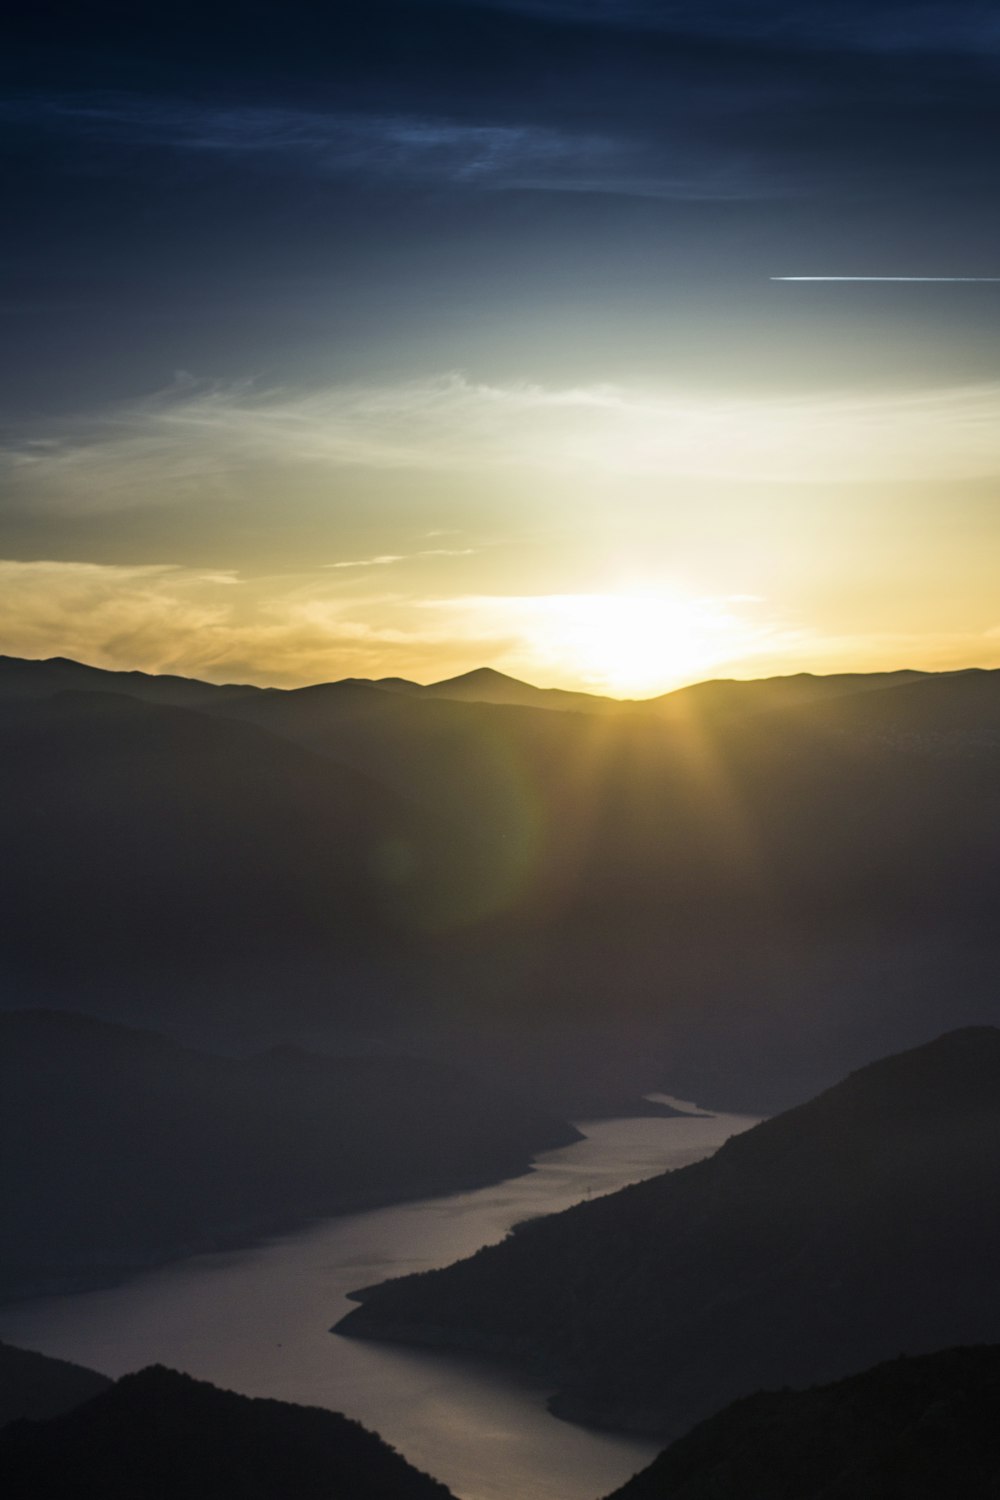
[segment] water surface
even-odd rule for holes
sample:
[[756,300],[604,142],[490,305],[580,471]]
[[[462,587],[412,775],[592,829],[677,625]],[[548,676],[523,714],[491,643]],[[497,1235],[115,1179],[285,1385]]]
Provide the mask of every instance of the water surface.
[[327,1330],[348,1310],[347,1292],[385,1278],[446,1264],[504,1236],[512,1224],[701,1158],[754,1121],[738,1115],[680,1119],[647,1118],[582,1123],[588,1139],[541,1155],[530,1173],[493,1187],[329,1220],[243,1251],[198,1256],[143,1274],[119,1288],[46,1298],[0,1309],[0,1338],[93,1367],[114,1377],[157,1361],[237,1391],[341,1410],[381,1433],[413,1463],[444,1481],[463,1500],[597,1500],[654,1457],[656,1443],[593,1432],[555,1420],[545,1411],[546,1388],[485,1362],[337,1337]]

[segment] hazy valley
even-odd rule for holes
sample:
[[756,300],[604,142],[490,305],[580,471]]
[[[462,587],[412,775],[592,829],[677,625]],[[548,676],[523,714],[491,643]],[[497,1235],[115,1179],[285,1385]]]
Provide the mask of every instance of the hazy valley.
[[1000,890],[1000,804],[994,763],[1000,728],[1000,674],[984,672],[706,684],[642,705],[604,703],[600,712],[557,711],[477,700],[477,693],[531,696],[484,673],[442,698],[351,682],[287,692],[220,688],[48,663],[7,663],[0,672],[0,758],[6,791],[2,897],[10,917],[2,980],[8,1005],[64,1003],[224,1049],[296,1040],[341,1050],[347,1035],[486,1069],[562,1114],[586,1114],[661,1086],[712,1105],[771,1111],[797,1101],[864,1060],[954,1026],[997,1019],[995,906]]
[[[975,672],[710,683],[642,704],[550,693],[486,672],[433,687],[351,681],[284,693],[9,659],[0,664],[0,757],[4,770],[5,1013],[0,1015],[5,1192],[1,1293],[49,1297],[54,1327],[75,1290],[141,1278],[146,1268],[337,1218],[349,1233],[377,1205],[454,1203],[542,1163],[592,1146],[569,1121],[631,1115],[680,1143],[684,1115],[644,1096],[657,1090],[775,1117],[721,1145],[675,1156],[659,1176],[648,1149],[636,1187],[609,1134],[598,1196],[577,1172],[562,1212],[530,1216],[504,1239],[449,1267],[448,1236],[435,1242],[431,1271],[370,1288],[337,1330],[368,1340],[484,1355],[524,1368],[535,1395],[509,1415],[528,1430],[541,1394],[563,1419],[678,1441],[624,1495],[811,1494],[808,1454],[859,1453],[903,1487],[914,1482],[910,1429],[928,1408],[950,1412],[929,1475],[971,1453],[966,1495],[988,1494],[990,1354],[936,1352],[1000,1340],[996,1171],[1000,1142],[996,898],[1000,893],[1000,674]],[[113,1388],[48,1430],[12,1426],[0,1444],[0,1469],[27,1498],[72,1469],[105,1494],[138,1432],[154,1420],[181,1466],[234,1497],[246,1479],[225,1457],[230,1423],[260,1448],[262,1466],[333,1485],[349,1428],[153,1372]],[[25,1366],[12,1350],[12,1389],[45,1391],[24,1412],[35,1418],[85,1398],[91,1376]],[[183,1457],[195,1423],[215,1433],[220,1451]],[[398,1468],[374,1495],[431,1482]],[[341,1344],[321,1303],[308,1313],[317,1334]],[[932,1360],[878,1372],[860,1373],[902,1352]],[[869,1414],[847,1429],[839,1402]],[[755,1395],[821,1386],[811,1397]]]

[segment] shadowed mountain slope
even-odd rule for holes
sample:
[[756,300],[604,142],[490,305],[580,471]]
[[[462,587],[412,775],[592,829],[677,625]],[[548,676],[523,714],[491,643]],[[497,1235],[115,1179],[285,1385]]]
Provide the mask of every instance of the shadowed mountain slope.
[[681,723],[694,717],[704,725],[723,723],[816,702],[834,701],[850,696],[914,683],[930,675],[909,670],[895,672],[821,675],[805,673],[762,679],[712,679],[675,690],[636,706],[659,713],[665,721]]
[[836,1383],[800,1392],[769,1392],[748,1397],[697,1426],[607,1500],[765,1500],[939,1500],[946,1495],[968,1500],[995,1500],[1000,1491],[1000,1346],[952,1349],[920,1357],[900,1358]]
[[462,704],[383,694],[377,688],[343,684],[220,702],[214,712],[243,718],[365,772],[433,815],[444,871],[453,863],[466,899],[481,906],[452,916],[457,927],[500,912],[530,923],[586,913],[588,921],[624,911],[656,913],[661,923],[687,930],[695,922],[829,921],[844,911],[865,913],[865,920],[912,919],[917,909],[966,913],[982,893],[1000,888],[1000,787],[994,743],[1000,720],[1000,672],[932,678],[754,714],[735,726],[692,722],[666,727],[652,715],[544,715],[508,705]]
[[40,1420],[65,1412],[92,1398],[111,1385],[108,1378],[84,1367],[0,1342],[0,1428],[10,1422],[21,1419]]
[[898,674],[901,678],[908,675],[915,679],[881,687],[873,683],[861,691],[839,698],[825,696],[802,708],[799,720],[813,731],[872,740],[928,756],[1000,746],[1000,670],[971,669],[947,674]]
[[0,1486],[8,1500],[137,1500],[297,1500],[448,1500],[449,1490],[413,1467],[376,1435],[338,1413],[268,1400],[247,1398],[156,1366],[119,1380],[111,1389],[69,1414],[41,1423],[17,1423],[0,1435]]
[[[657,1087],[711,1105],[762,1112],[802,1098],[860,1060],[958,1023],[997,1020],[1000,959],[995,916],[1000,900],[1000,672],[958,672],[705,684],[670,696],[689,707],[666,718],[655,705],[586,713],[447,699],[350,680],[292,691],[209,688],[196,709],[140,704],[117,691],[0,703],[0,824],[10,854],[0,870],[0,893],[12,918],[4,958],[13,998],[47,999],[57,977],[64,1002],[107,1009],[115,985],[114,1013],[160,1024],[179,1009],[285,1037],[351,1016],[368,1033],[408,1025],[419,1046],[434,1028],[444,1049],[479,1066],[487,1058],[571,1112]],[[69,664],[21,663],[34,681]]]
[[154,1034],[64,1013],[16,1012],[0,1016],[0,1132],[4,1209],[0,1230],[0,1296],[117,1279],[129,1270],[221,1243],[244,1243],[262,1232],[327,1214],[474,1186],[528,1170],[533,1152],[577,1140],[576,1130],[444,1066],[412,1058],[322,1057],[286,1047],[243,1059],[220,1057],[181,1046]]
[[[756,713],[736,721],[664,725],[651,714],[584,715],[386,695],[317,690],[222,705],[373,777],[422,813],[419,877],[393,892],[402,926],[431,936],[438,1013],[463,1013],[466,993],[475,993],[478,1023],[493,1023],[493,1055],[505,1044],[495,1031],[529,1021],[532,1036],[513,1064],[529,1071],[544,1045],[564,1105],[586,1109],[586,1089],[573,1096],[573,1076],[594,1078],[621,1059],[618,1093],[657,1086],[704,1103],[761,1112],[801,1099],[856,1062],[960,1021],[996,1020],[999,968],[994,913],[1000,900],[1000,764],[990,728],[1000,704],[1000,674],[962,674]],[[643,1080],[624,1054],[651,1064]],[[585,1056],[587,1028],[598,1038]]]
[[732,1139],[711,1159],[520,1227],[507,1240],[449,1268],[384,1284],[363,1293],[360,1306],[337,1326],[344,1333],[493,1352],[529,1362],[561,1386],[553,1410],[595,1424],[672,1434],[729,1400],[760,1388],[830,1379],[894,1354],[1000,1338],[1000,1296],[995,1272],[1000,1248],[1000,1030],[979,1028],[957,1031],[918,1049],[871,1064],[816,1099]]
[[0,893],[10,921],[6,958],[25,951],[39,962],[121,962],[136,953],[144,963],[181,951],[193,961],[221,949],[236,957],[296,943],[341,948],[369,944],[381,929],[378,892],[369,867],[382,842],[397,837],[404,816],[396,800],[359,772],[340,767],[248,725],[219,721],[189,709],[154,706],[117,695],[67,693],[43,701],[19,699],[0,706],[0,810],[4,843]]

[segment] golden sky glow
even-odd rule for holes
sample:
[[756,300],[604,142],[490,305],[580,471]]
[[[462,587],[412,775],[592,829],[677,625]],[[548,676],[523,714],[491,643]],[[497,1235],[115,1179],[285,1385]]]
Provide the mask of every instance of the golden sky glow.
[[[289,685],[346,676],[404,675],[427,681],[486,664],[546,684],[641,697],[710,675],[1000,664],[1000,609],[993,568],[1000,528],[990,473],[1000,471],[1000,386],[846,395],[689,396],[641,387],[493,385],[444,376],[383,386],[332,385],[304,392],[181,381],[154,398],[48,423],[4,453],[10,510],[24,555],[1,563],[0,639],[7,654],[78,656],[93,663]],[[55,537],[67,555],[45,555]]]
[[644,588],[626,592],[513,597],[467,601],[464,607],[486,625],[518,633],[528,673],[617,696],[646,696],[707,675],[722,661],[733,662],[754,654],[757,636],[752,621],[741,617],[723,601],[686,599],[667,589]]
[[431,7],[371,1],[288,14],[267,3],[251,28],[202,23],[193,49],[182,12],[121,28],[73,6],[56,32],[23,6],[10,99],[0,426],[0,650],[286,685],[353,675],[436,679],[484,664],[545,683],[647,694],[704,675],[1000,664],[1000,408],[996,26],[981,3],[663,4],[584,0],[471,0]]

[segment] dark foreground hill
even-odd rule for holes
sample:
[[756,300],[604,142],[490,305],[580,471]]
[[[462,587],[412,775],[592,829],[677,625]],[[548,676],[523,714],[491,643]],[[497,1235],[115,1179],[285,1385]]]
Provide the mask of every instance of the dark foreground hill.
[[133,1268],[327,1214],[477,1185],[526,1171],[534,1151],[579,1139],[575,1129],[442,1065],[411,1058],[322,1057],[287,1047],[239,1060],[196,1051],[150,1033],[60,1012],[16,1012],[0,1016],[0,1161],[4,1197],[0,1231],[0,1297],[113,1279]]
[[361,1305],[338,1325],[338,1331],[361,1336],[484,1351],[526,1362],[560,1386],[552,1409],[582,1422],[672,1435],[736,1397],[761,1389],[832,1379],[885,1358],[1000,1337],[1000,1030],[980,1028],[954,1032],[921,1048],[872,1064],[812,1101],[730,1140],[713,1158],[518,1228],[507,1240],[447,1269],[392,1281],[362,1293]]
[[693,1429],[608,1500],[944,1500],[995,1500],[1000,1494],[1000,1346],[956,1348],[920,1357],[900,1358],[836,1383],[799,1392],[766,1392],[741,1400]]
[[20,1419],[41,1420],[67,1411],[97,1395],[112,1384],[108,1378],[82,1366],[49,1357],[0,1342],[0,1428],[12,1421]]
[[414,1468],[376,1435],[338,1413],[240,1396],[158,1366],[122,1378],[108,1391],[70,1413],[43,1423],[16,1423],[0,1434],[0,1489],[7,1500],[149,1500],[448,1500],[448,1489]]

